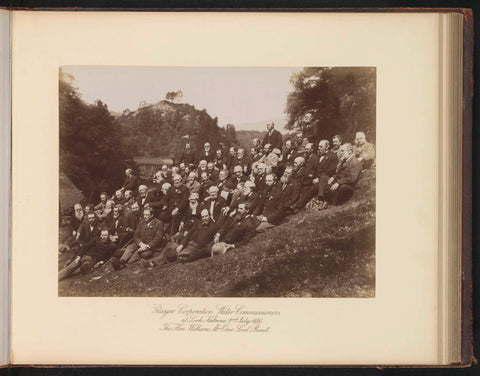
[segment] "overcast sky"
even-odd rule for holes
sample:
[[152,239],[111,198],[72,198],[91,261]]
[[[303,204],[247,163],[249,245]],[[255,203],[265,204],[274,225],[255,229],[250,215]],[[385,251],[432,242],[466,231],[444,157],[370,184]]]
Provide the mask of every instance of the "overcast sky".
[[291,91],[290,78],[292,73],[302,68],[285,67],[281,68],[247,67],[169,67],[67,66],[62,67],[63,71],[73,75],[77,86],[84,100],[92,104],[97,98],[107,104],[111,111],[120,112],[126,109],[136,110],[140,102],[144,100],[148,103],[155,103],[165,99],[166,92],[182,90],[184,102],[194,105],[199,111],[205,108],[212,117],[218,117],[220,126],[230,123],[238,124],[285,118],[286,95]]

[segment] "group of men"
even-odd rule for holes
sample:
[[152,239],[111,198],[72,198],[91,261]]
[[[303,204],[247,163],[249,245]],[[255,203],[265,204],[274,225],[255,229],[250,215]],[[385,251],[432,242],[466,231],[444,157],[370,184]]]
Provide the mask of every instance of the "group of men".
[[366,141],[364,132],[356,132],[354,144],[342,143],[342,138],[336,134],[331,141],[322,140],[316,145],[310,143],[299,131],[294,139],[284,142],[281,134],[269,122],[264,140],[254,139],[248,156],[244,149],[231,147],[225,157],[222,150],[211,151],[210,143],[205,143],[203,152],[196,154],[188,143],[177,165],[157,171],[150,185],[139,184],[131,169],[127,169],[123,186],[111,197],[105,192],[101,193],[99,205],[75,205],[70,225],[72,230],[61,246],[62,251],[71,250],[73,255],[67,266],[59,272],[60,280],[76,273],[88,273],[109,260],[117,271],[140,260],[145,267],[155,267],[169,261],[187,262],[224,253],[228,250],[245,244],[256,234],[281,223],[287,216],[300,210],[310,202],[314,202],[316,208],[324,209],[330,204],[339,205],[351,198],[362,170],[373,167],[375,162],[375,147]]

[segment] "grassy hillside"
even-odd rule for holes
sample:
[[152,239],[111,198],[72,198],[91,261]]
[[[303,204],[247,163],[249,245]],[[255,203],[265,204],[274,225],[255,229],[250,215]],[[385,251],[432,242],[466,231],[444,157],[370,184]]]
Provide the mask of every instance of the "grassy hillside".
[[[59,282],[59,296],[151,296],[282,297],[375,297],[375,171],[368,171],[362,177],[353,199],[345,205],[320,211],[305,209],[301,212],[288,218],[288,221],[264,233],[258,235],[242,248],[230,251],[224,255],[187,264],[174,264],[165,268],[147,269],[138,264],[116,272],[109,265],[88,275],[76,277]],[[64,263],[67,257],[61,254],[60,263]]]

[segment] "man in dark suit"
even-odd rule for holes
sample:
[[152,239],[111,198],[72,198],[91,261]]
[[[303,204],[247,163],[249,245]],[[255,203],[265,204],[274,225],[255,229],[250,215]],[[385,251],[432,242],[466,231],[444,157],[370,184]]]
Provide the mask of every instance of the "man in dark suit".
[[230,248],[247,243],[255,234],[255,228],[258,224],[258,221],[252,216],[247,214],[250,208],[248,203],[243,203],[238,206],[237,213],[233,216],[228,218],[217,232],[214,239],[214,243],[224,242],[227,248]]
[[244,175],[243,170],[241,166],[235,166],[233,170],[233,176],[229,179],[225,185],[225,187],[231,190],[232,190],[236,189],[238,184],[247,180],[247,176]]
[[285,193],[282,189],[278,189],[275,183],[275,178],[274,174],[267,174],[265,182],[266,182],[266,188],[264,193],[262,209],[258,216],[259,224],[256,228],[256,232],[262,232],[269,228],[273,227],[281,222],[284,217],[285,213],[284,201]]
[[182,184],[182,180],[181,176],[177,174],[173,176],[173,181],[174,185],[169,190],[167,200],[169,208],[171,208],[172,221],[171,225],[170,236],[178,232],[179,226],[184,213],[188,206],[188,198],[190,194],[189,190],[186,186]]
[[208,211],[213,222],[217,224],[222,216],[222,209],[227,206],[227,202],[221,197],[219,197],[219,191],[217,186],[211,186],[208,190],[209,195],[204,202],[204,206]]
[[133,221],[133,217],[124,215],[123,210],[123,206],[119,204],[114,206],[112,211],[112,215],[106,223],[108,229],[112,239],[117,243],[117,247],[121,247],[125,245],[132,237],[134,232],[135,223]]
[[266,125],[267,129],[267,132],[263,139],[261,146],[263,147],[267,144],[271,145],[272,149],[278,149],[282,152],[283,144],[283,140],[282,136],[280,132],[274,129],[274,124],[275,123],[271,122]]
[[308,200],[307,198],[311,193],[314,186],[313,181],[313,176],[310,171],[307,170],[305,166],[305,159],[302,157],[298,157],[294,160],[293,179],[299,190],[299,198],[289,209],[294,212],[304,207]]
[[201,212],[201,220],[196,222],[192,229],[181,242],[181,243],[176,249],[180,261],[183,262],[193,261],[202,258],[211,256],[210,246],[214,238],[216,230],[216,225],[211,220],[207,209],[203,209]]
[[321,140],[318,145],[317,154],[311,153],[312,145],[308,143],[305,148],[307,155],[309,155],[309,160],[305,167],[307,172],[308,176],[312,178],[312,184],[305,187],[300,198],[295,205],[298,208],[302,208],[313,198],[318,195],[319,189],[319,183],[323,176],[327,176],[327,179],[334,174],[338,161],[337,156],[329,150],[330,144],[328,140]]
[[[329,178],[325,175],[320,178],[319,185],[318,199],[322,204],[326,201],[330,202],[334,205],[339,205],[345,202],[351,198],[354,192],[355,187],[362,170],[362,164],[358,161],[353,153],[353,147],[349,142],[340,146],[338,154],[339,154],[339,162],[337,166],[335,174]],[[321,206],[326,207],[326,205]]]
[[185,150],[182,154],[179,160],[179,163],[185,163],[183,164],[188,165],[192,164],[194,165],[196,164],[196,160],[194,152],[192,151],[190,143],[186,143],[188,144],[185,144]]
[[200,176],[200,187],[199,191],[200,201],[203,201],[208,195],[208,190],[210,187],[215,185],[215,183],[211,180],[209,178],[208,172],[202,172]]
[[81,273],[87,274],[92,272],[95,264],[101,261],[105,261],[109,259],[116,247],[114,242],[109,237],[108,229],[102,229],[98,237],[97,237],[85,247],[82,250],[68,265],[59,272],[59,281],[72,275],[80,269]]
[[199,193],[190,193],[189,200],[189,205],[185,211],[181,220],[179,227],[179,233],[187,232],[191,230],[196,222],[201,219],[201,211],[206,208],[203,203],[199,203]]
[[147,186],[143,185],[140,185],[138,191],[139,191],[139,195],[137,199],[137,202],[141,210],[147,206],[154,207],[154,208],[160,205],[160,199],[157,195],[156,197],[156,192],[149,192]]
[[83,221],[79,229],[79,235],[78,239],[80,248],[88,243],[95,238],[99,236],[100,230],[99,224],[97,219],[95,213],[89,213],[87,216],[87,221]]
[[125,172],[126,177],[122,186],[121,190],[125,191],[126,190],[136,191],[138,183],[138,181],[137,177],[133,175],[132,170],[133,169],[127,169]]
[[204,147],[204,148],[199,155],[199,160],[204,160],[208,162],[210,162],[214,161],[215,157],[215,154],[212,152],[211,147],[209,142],[205,142]]
[[240,166],[242,167],[243,174],[247,176],[248,175],[250,174],[252,164],[250,160],[246,154],[243,148],[239,148],[237,152],[237,154],[236,158],[234,162],[235,163],[233,167]]
[[133,242],[127,246],[123,254],[120,259],[112,258],[112,264],[115,269],[121,269],[128,264],[132,263],[142,258],[149,258],[154,255],[154,251],[159,249],[165,243],[164,238],[164,227],[161,221],[153,217],[153,211],[150,207],[143,210],[143,220],[138,225],[133,237]]

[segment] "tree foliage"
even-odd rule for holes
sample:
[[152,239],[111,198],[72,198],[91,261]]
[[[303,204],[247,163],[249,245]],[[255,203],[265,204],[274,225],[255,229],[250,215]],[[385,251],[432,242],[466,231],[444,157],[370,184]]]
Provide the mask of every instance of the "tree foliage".
[[144,106],[135,111],[126,113],[114,120],[119,127],[123,147],[133,156],[178,158],[183,151],[187,138],[195,150],[202,150],[205,142],[210,142],[212,149],[228,146],[236,141],[235,134],[235,127],[231,124],[222,129],[218,125],[218,119],[210,116],[205,109],[201,111],[188,104],[182,103],[175,103],[166,100]]
[[61,72],[59,83],[59,107],[60,171],[64,172],[83,193],[88,198],[97,198],[98,193],[105,190],[110,192],[122,185],[125,167],[132,164],[127,155],[122,152],[118,128],[115,124],[106,104],[98,100],[93,104],[88,104],[82,100],[78,91],[73,85],[74,78]]
[[333,135],[340,134],[347,141],[353,141],[355,131],[364,131],[369,141],[375,141],[376,131],[376,69],[371,67],[357,67],[353,68],[343,67],[329,68],[308,67],[292,75],[291,80],[293,91],[287,96],[287,105],[285,111],[288,117],[286,129],[293,130],[303,130],[305,135],[315,143],[322,139],[331,139]]

